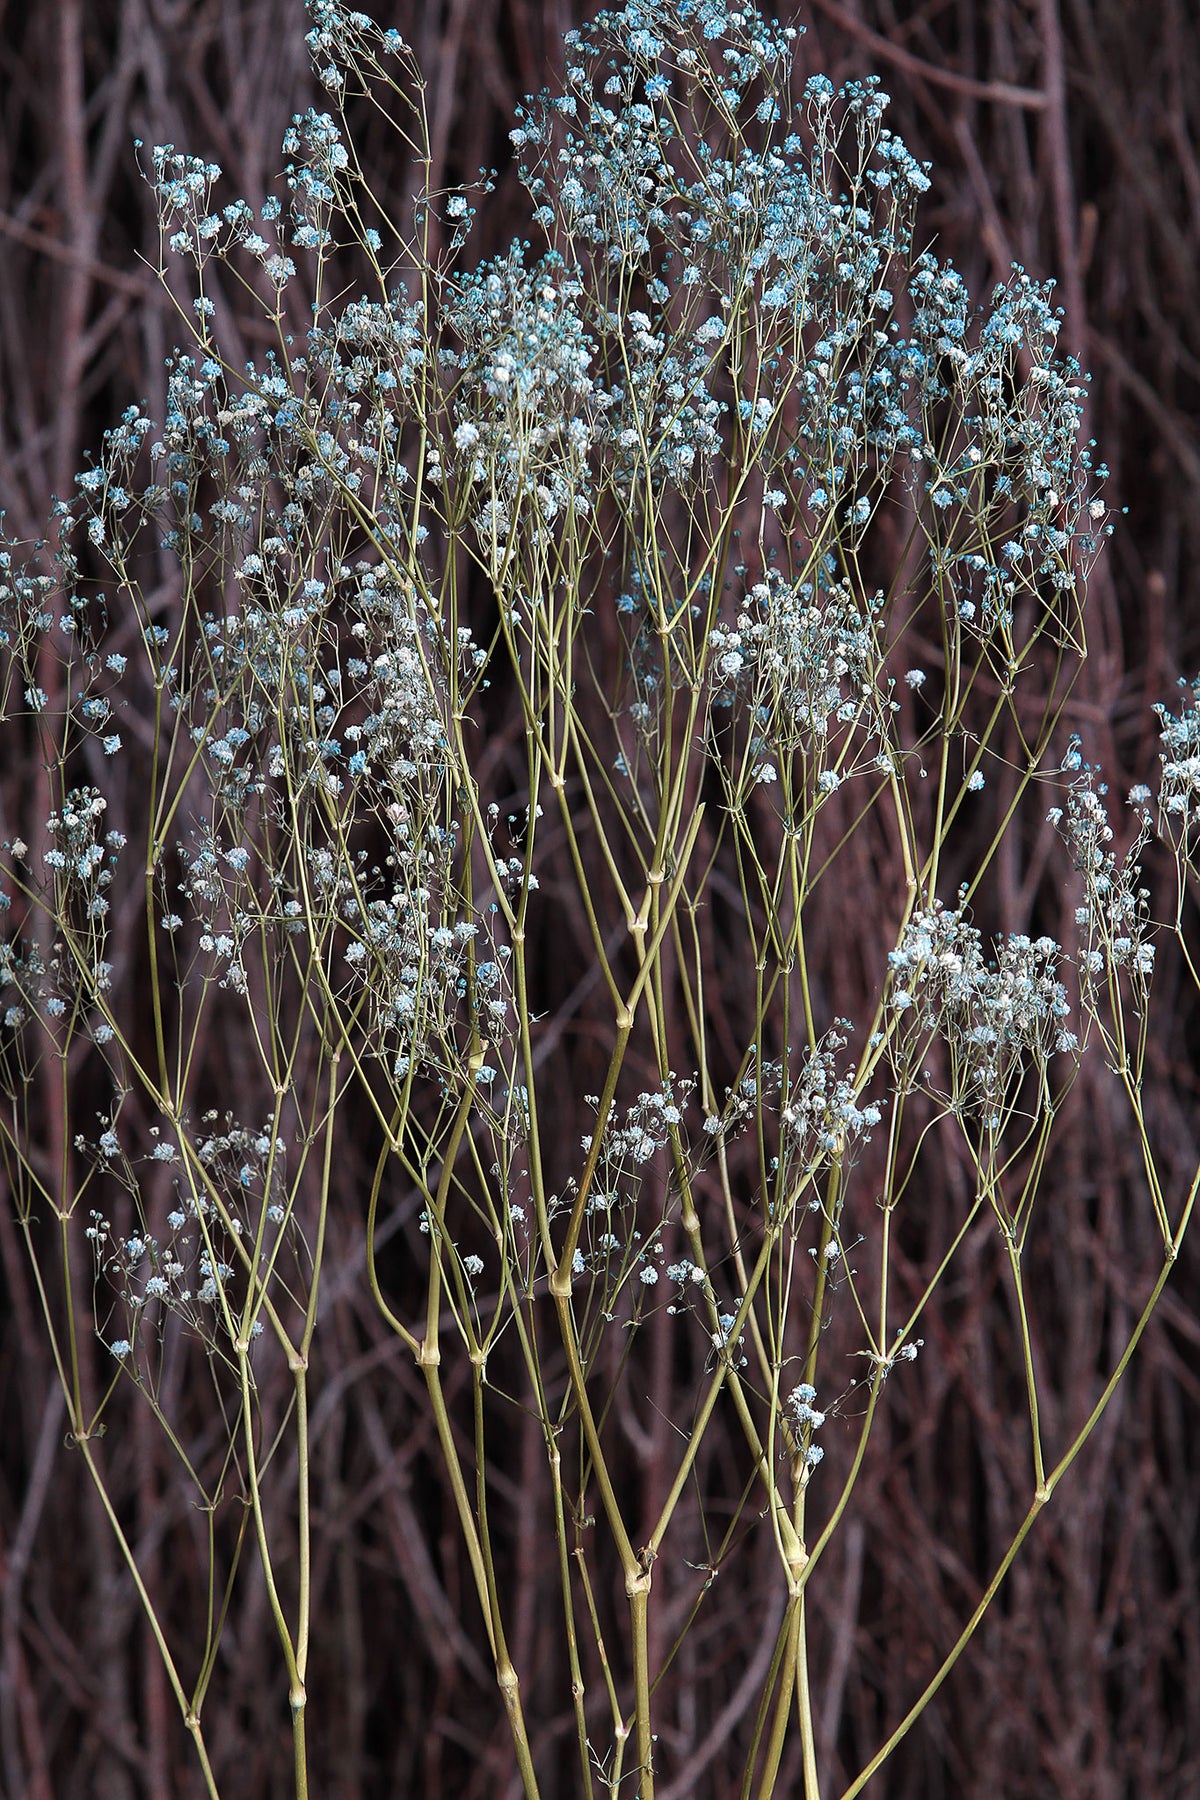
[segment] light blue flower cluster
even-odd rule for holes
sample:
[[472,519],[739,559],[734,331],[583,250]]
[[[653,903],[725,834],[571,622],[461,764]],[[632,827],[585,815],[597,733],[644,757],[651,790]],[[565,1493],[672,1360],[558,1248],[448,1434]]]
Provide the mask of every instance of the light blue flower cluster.
[[[110,1342],[112,1356],[130,1360],[130,1373],[140,1380],[150,1341],[160,1336],[169,1313],[220,1357],[230,1358],[229,1319],[237,1317],[245,1294],[244,1248],[258,1242],[272,1244],[291,1216],[286,1182],[287,1144],[268,1128],[250,1128],[210,1111],[199,1124],[186,1166],[175,1144],[162,1139],[145,1155],[130,1155],[124,1149],[114,1121],[93,1145],[78,1137],[75,1148],[100,1160],[108,1176],[127,1190],[139,1218],[144,1210],[143,1169],[148,1163],[173,1167],[175,1198],[166,1216],[164,1240],[143,1226],[128,1235],[116,1231],[104,1213],[92,1209],[85,1234],[109,1300],[123,1309],[127,1334]],[[250,1324],[251,1340],[263,1334],[261,1320]]]
[[790,1422],[795,1433],[802,1470],[802,1485],[824,1457],[824,1448],[815,1442],[814,1434],[826,1423],[826,1412],[816,1408],[816,1390],[810,1382],[802,1382],[787,1396],[787,1405]]
[[789,1183],[808,1182],[814,1173],[853,1156],[883,1118],[880,1104],[864,1103],[857,1070],[841,1064],[841,1055],[850,1042],[848,1021],[840,1021],[815,1045],[806,1049],[795,1072],[790,1066],[790,1058],[780,1069],[781,1146],[779,1166]]
[[[618,1199],[618,1189],[626,1188],[625,1200],[634,1195],[642,1179],[641,1171],[669,1144],[672,1129],[680,1127],[694,1082],[665,1083],[660,1090],[642,1091],[621,1117],[614,1102],[601,1130],[596,1191],[589,1200],[590,1211],[606,1210]],[[582,1140],[584,1154],[592,1151],[593,1139],[591,1133]],[[598,1106],[598,1098],[588,1097]]]
[[[397,409],[412,406],[412,389],[428,365],[429,347],[421,304],[409,302],[402,288],[396,288],[385,301],[362,298],[347,303],[328,324],[314,325],[308,340],[308,364],[326,376],[343,402],[335,407],[334,417],[355,419],[356,455],[376,469],[387,446],[395,442]],[[365,416],[346,402],[361,399],[373,403]]]
[[[651,6],[604,14],[570,39],[567,94],[530,101],[514,135],[538,222],[586,267],[602,366],[628,417],[615,442],[636,456],[625,473],[681,483],[710,476],[725,404],[713,393],[711,375],[729,359],[735,381],[738,450],[750,443],[766,468],[786,464],[792,489],[840,495],[865,448],[907,449],[924,438],[902,406],[916,364],[908,346],[892,344],[886,327],[912,245],[913,201],[929,181],[881,123],[887,100],[875,83],[810,83],[802,116],[787,83],[794,32],[771,27],[750,10],[698,19],[689,7]],[[692,35],[696,23],[726,40],[719,60],[702,53]],[[627,281],[638,270],[653,310],[631,307]],[[717,126],[692,139],[680,127],[681,114]],[[830,188],[829,169],[845,169],[850,192]],[[760,81],[770,96],[750,109],[746,90]],[[789,397],[788,433],[779,430],[784,395]]]
[[[501,579],[514,537],[524,534],[531,548],[550,543],[561,529],[560,516],[587,513],[594,489],[588,460],[607,401],[592,378],[593,345],[575,308],[582,287],[553,253],[529,268],[522,245],[516,244],[503,256],[461,280],[448,300],[446,325],[458,348],[443,347],[439,362],[446,375],[454,424],[453,446],[442,453],[454,465],[446,504],[465,506],[470,511],[487,566]],[[431,461],[428,479],[440,483],[448,480],[438,457]]]
[[[631,1285],[645,1289],[656,1287],[660,1278],[659,1260],[664,1252],[661,1231],[666,1199],[665,1184],[653,1165],[664,1153],[669,1157],[673,1137],[685,1140],[684,1121],[695,1083],[672,1078],[659,1088],[642,1091],[621,1114],[614,1101],[600,1132],[594,1174],[584,1216],[584,1237],[578,1272],[589,1272],[597,1281],[601,1309],[611,1313],[622,1290]],[[647,1200],[657,1217],[647,1234],[637,1223],[645,1214]],[[593,1159],[594,1134],[586,1134],[580,1143],[585,1161]],[[599,1107],[598,1096],[585,1096],[586,1104]],[[681,1279],[673,1268],[665,1272],[672,1281]],[[688,1279],[703,1283],[701,1270]]]
[[1047,817],[1066,843],[1084,885],[1083,903],[1075,912],[1080,935],[1080,975],[1086,986],[1106,977],[1110,971],[1128,970],[1143,998],[1154,971],[1155,961],[1149,890],[1140,884],[1141,856],[1151,836],[1148,788],[1130,794],[1139,825],[1129,849],[1120,857],[1109,847],[1115,840],[1106,805],[1107,786],[1096,769],[1082,761],[1077,740],[1073,740],[1067,763],[1076,770],[1063,807],[1053,807]]
[[1164,706],[1157,707],[1162,745],[1159,803],[1165,826],[1181,855],[1194,871],[1200,865],[1200,679],[1183,685],[1191,701],[1175,716]]
[[1053,1054],[1073,1051],[1077,1040],[1064,1026],[1070,1010],[1066,989],[1057,974],[1062,948],[1051,938],[1012,933],[995,943],[992,956],[986,956],[982,936],[961,908],[952,910],[937,904],[914,912],[888,961],[892,982],[890,1004],[901,1025],[895,1057],[903,1062],[912,1033],[922,1042],[935,1035],[944,1042],[950,1059],[952,1103],[958,1108],[979,1112],[997,1130],[1029,1066],[1042,1073]]
[[793,584],[771,569],[764,581],[753,584],[732,626],[716,625],[709,635],[712,700],[719,709],[740,698],[762,725],[761,749],[789,755],[797,746],[819,752],[833,724],[865,726],[868,733],[880,731],[884,702],[879,687],[881,652],[876,637],[876,618],[882,609],[883,595],[861,600],[849,582],[833,582],[821,571],[816,580]]

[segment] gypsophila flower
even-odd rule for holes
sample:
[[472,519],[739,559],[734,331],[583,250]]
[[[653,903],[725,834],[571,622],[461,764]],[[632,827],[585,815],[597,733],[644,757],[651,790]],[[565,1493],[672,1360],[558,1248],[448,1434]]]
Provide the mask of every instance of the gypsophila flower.
[[1115,837],[1106,806],[1106,786],[1073,746],[1071,755],[1079,762],[1064,808],[1053,808],[1050,821],[1067,844],[1084,885],[1084,904],[1074,912],[1084,943],[1082,973],[1095,978],[1107,967],[1126,969],[1142,985],[1152,978],[1155,963],[1148,890],[1140,885],[1140,856],[1148,840],[1151,827],[1145,806],[1138,807],[1138,831],[1122,859],[1110,847]]
[[[474,1512],[513,1475],[512,1418],[551,1448],[549,1492],[517,1494],[531,1520],[586,1539],[608,1632],[613,1543],[634,1543],[644,1496],[618,1465],[656,1433],[678,1438],[649,1552],[709,1586],[727,1547],[726,1497],[791,1574],[862,1496],[839,1484],[886,1422],[885,1375],[918,1356],[921,1313],[970,1278],[989,1211],[1019,1327],[1044,1299],[1023,1250],[1038,1186],[1053,1188],[1057,1120],[1089,1045],[1138,1103],[1157,930],[1135,855],[1159,831],[1182,879],[1200,855],[1200,684],[1162,721],[1161,776],[1112,812],[1077,743],[1047,748],[1086,651],[1085,581],[1110,517],[1085,438],[1086,378],[1058,350],[1055,296],[1015,267],[981,306],[929,242],[928,173],[890,129],[880,82],[800,74],[794,29],[722,0],[629,0],[564,35],[561,80],[521,104],[510,139],[527,211],[478,261],[470,236],[499,177],[428,141],[433,92],[404,41],[343,0],[307,0],[312,78],[325,95],[287,124],[276,197],[229,195],[219,167],[164,145],[144,154],[185,346],[166,361],[159,425],[131,407],[77,477],[36,553],[0,540],[0,657],[10,712],[13,822],[32,832],[0,852],[0,1086],[26,1239],[47,1270],[82,1246],[93,1268],[66,1296],[111,1355],[112,1424],[143,1393],[205,1507],[299,1468],[316,1518],[329,1459],[295,1452],[338,1332],[331,1231],[367,1266],[379,1318],[423,1371],[449,1465],[469,1445]],[[1016,929],[986,939],[973,921],[1052,905],[1067,854],[1077,867],[1068,943]],[[393,117],[417,181],[381,181],[349,134],[373,106]],[[24,1126],[30,1093],[57,1066],[73,1151],[52,1159]],[[647,1784],[655,1709],[671,1703],[650,1672],[626,1721]],[[992,1411],[1024,1406],[1021,1336],[1008,1330]],[[805,1526],[802,1493],[836,1432],[839,1488]],[[259,1563],[294,1564],[285,1515],[257,1508]],[[1180,1196],[1140,1184],[1173,1252]],[[210,1662],[239,1634],[240,1581],[216,1619]],[[491,1611],[512,1609],[505,1557],[486,1559]],[[768,1763],[797,1764],[784,1704]],[[746,1717],[775,1709],[773,1663]],[[448,1541],[438,1569],[462,1587]],[[857,992],[857,1026],[832,1010]]]
[[802,1383],[788,1396],[788,1404],[797,1427],[818,1430],[825,1422],[826,1414],[815,1407],[815,1390],[810,1383]]
[[689,1261],[685,1260],[678,1263],[669,1265],[666,1272],[669,1279],[681,1286],[702,1284],[705,1278],[703,1270]]

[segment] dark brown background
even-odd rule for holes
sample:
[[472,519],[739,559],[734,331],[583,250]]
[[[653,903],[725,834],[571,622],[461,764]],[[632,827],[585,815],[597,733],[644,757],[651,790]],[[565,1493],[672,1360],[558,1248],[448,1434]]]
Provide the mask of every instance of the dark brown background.
[[[1013,263],[1059,279],[1068,344],[1095,375],[1089,428],[1112,471],[1109,496],[1128,511],[1092,584],[1092,659],[1071,720],[1119,788],[1155,768],[1153,704],[1200,667],[1200,37],[1194,0],[812,0],[799,73],[880,74],[894,98],[893,125],[935,169],[924,229],[982,297]],[[261,195],[281,170],[279,143],[290,113],[314,101],[299,0],[0,0],[0,499],[10,531],[32,538],[100,432],[139,396],[161,417],[162,367],[178,328],[154,276],[158,231],[130,141],[170,142],[221,162],[234,192]],[[959,1671],[870,1793],[893,1800],[1167,1797],[1200,1793],[1200,1363],[1195,1250],[1189,1252],[1133,1371]],[[511,1793],[504,1732],[412,1371],[389,1349],[364,1297],[352,1217],[335,1234],[316,1408],[319,1637],[310,1687],[316,1795],[490,1796]],[[77,1460],[63,1445],[64,1416],[22,1245],[0,1204],[0,1788],[12,1800],[189,1796],[200,1789],[127,1579]],[[934,1317],[925,1383],[898,1415],[895,1459],[871,1480],[844,1539],[819,1630],[821,1746],[849,1778],[908,1703],[995,1559],[1015,1504],[991,1353],[1000,1317],[995,1265],[982,1251],[970,1282]],[[484,252],[523,230],[522,196],[506,169],[513,106],[552,77],[574,0],[399,0],[370,10],[408,36],[428,77],[437,185],[501,170],[480,227]],[[1059,1278],[1047,1387],[1063,1418],[1083,1418],[1156,1258],[1133,1146],[1097,1107],[1054,1167],[1041,1225],[1053,1267],[1087,1266],[1088,1282]],[[289,1792],[285,1697],[263,1597],[251,1584],[238,1606],[206,1720],[225,1793],[240,1800]],[[538,1674],[554,1661],[558,1624],[550,1549],[523,1493],[542,1450],[533,1432],[502,1480],[496,1507],[526,1596],[513,1628],[550,1793],[567,1793],[568,1717],[539,1717]],[[104,1454],[122,1514],[172,1617],[194,1604],[188,1513],[172,1499],[171,1465],[142,1409],[117,1412]],[[1159,994],[1150,1114],[1176,1198],[1197,1161],[1197,1022],[1166,976]],[[765,1608],[749,1569],[713,1601],[698,1647],[690,1712],[697,1741],[733,1694]],[[719,1745],[702,1768],[676,1743],[672,1793],[723,1797],[734,1790]],[[385,189],[406,195],[415,181],[378,125],[365,120],[364,150]],[[25,771],[0,768],[6,835],[26,804]],[[254,354],[255,324],[230,307],[224,325]]]

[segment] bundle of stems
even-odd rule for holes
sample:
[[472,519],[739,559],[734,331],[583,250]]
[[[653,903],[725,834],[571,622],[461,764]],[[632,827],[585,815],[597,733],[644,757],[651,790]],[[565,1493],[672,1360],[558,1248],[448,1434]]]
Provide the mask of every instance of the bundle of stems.
[[[1005,1550],[842,1796],[860,1794],[954,1670],[1032,1528],[1100,1422],[1176,1261],[1198,1188],[1167,1192],[1143,1109],[1150,998],[1160,940],[1189,962],[1183,909],[1196,854],[1200,690],[1163,727],[1158,788],[1136,788],[1117,844],[1103,781],[1063,721],[1087,651],[1086,577],[1110,527],[1082,424],[1085,387],[1046,291],[1019,271],[976,312],[956,271],[919,246],[917,206],[929,176],[889,131],[879,83],[792,82],[793,31],[717,5],[647,0],[570,36],[564,91],[529,100],[512,135],[543,246],[470,263],[477,190],[422,191],[396,219],[359,163],[346,114],[370,101],[430,170],[424,84],[405,42],[331,0],[313,0],[309,46],[331,110],[296,116],[282,197],[227,199],[218,167],[161,145],[143,154],[163,220],[162,269],[183,258],[195,288],[161,426],[131,407],[55,514],[50,548],[6,546],[1,587],[6,742],[38,768],[38,830],[4,842],[3,1147],[77,1448],[115,1533],[210,1795],[236,1788],[209,1760],[205,1702],[248,1594],[269,1607],[289,1697],[296,1796],[308,1796],[315,1520],[326,1504],[311,1422],[345,1346],[322,1352],[329,1236],[358,1245],[357,1280],[411,1366],[444,1473],[523,1794],[555,1791],[564,1717],[580,1795],[683,1793],[713,1739],[735,1740],[743,1795],[832,1793],[814,1723],[832,1660],[808,1630],[834,1547],[890,1453],[888,1410],[933,1356],[922,1323],[989,1237],[1002,1257],[1024,1496]],[[1035,1272],[1039,1209],[1053,1202],[1058,1141],[1083,1057],[1102,1060],[1137,1132],[1161,1262],[1082,1417],[1043,1420],[1043,1359],[1054,1353]],[[111,1491],[103,1435],[130,1391],[168,1440],[204,1537],[191,1631],[166,1615]],[[511,1549],[509,1442],[528,1424],[541,1447],[515,1498],[554,1545],[563,1654],[558,1673],[521,1667],[522,1570]],[[711,1732],[689,1721],[687,1689],[723,1572],[771,1597]],[[982,927],[998,862],[1035,853],[1075,882],[1074,939]],[[259,302],[275,342],[246,368],[222,349],[222,310],[234,285]],[[137,915],[142,1005],[116,1005],[108,942],[115,916]],[[955,1181],[962,1200],[953,1229],[912,1262],[925,1191]],[[127,767],[146,796],[140,839],[108,825],[108,784]],[[1168,846],[1176,893],[1155,921],[1139,858],[1153,836]],[[208,1084],[213,1034],[230,1043],[230,1092]],[[371,273],[361,297],[342,285],[351,251]],[[289,324],[296,285],[312,296],[308,330]],[[62,1122],[53,1158],[41,1152],[46,1112]]]

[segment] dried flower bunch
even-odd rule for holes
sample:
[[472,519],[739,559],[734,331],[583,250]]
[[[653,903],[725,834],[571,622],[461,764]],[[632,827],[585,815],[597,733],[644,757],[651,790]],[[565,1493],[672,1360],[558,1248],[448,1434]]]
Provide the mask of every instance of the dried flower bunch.
[[[914,1380],[928,1301],[988,1220],[1001,1248],[1018,1334],[1026,1511],[986,1589],[843,1796],[858,1794],[951,1671],[1035,1521],[1097,1424],[1176,1258],[1196,1194],[1163,1191],[1141,1105],[1156,944],[1183,943],[1182,903],[1200,839],[1200,686],[1163,725],[1159,785],[1134,790],[1132,847],[1118,851],[1102,781],[1063,719],[1086,647],[1086,575],[1111,526],[1082,425],[1085,387],[1048,292],[1019,270],[976,311],[957,272],[921,246],[916,209],[930,177],[890,131],[878,82],[792,84],[793,31],[716,0],[640,0],[570,36],[564,89],[528,100],[512,134],[537,238],[475,267],[471,223],[488,186],[418,194],[407,217],[388,216],[345,120],[369,96],[421,156],[424,90],[407,44],[334,0],[311,0],[310,48],[330,109],[295,117],[281,196],[226,199],[219,168],[164,145],[146,153],[168,258],[191,265],[196,295],[161,426],[131,407],[54,516],[51,551],[4,545],[0,583],[5,750],[45,768],[44,830],[0,849],[3,1139],[79,1450],[105,1495],[96,1443],[115,1392],[131,1383],[180,1452],[180,1478],[209,1517],[236,1494],[288,1677],[297,1796],[308,1795],[312,1526],[321,1484],[311,1445],[330,1215],[361,1218],[363,1282],[424,1384],[525,1795],[551,1791],[545,1671],[535,1714],[510,1646],[519,1593],[490,1475],[517,1410],[543,1431],[540,1508],[559,1549],[564,1663],[549,1708],[570,1718],[578,1793],[641,1794],[688,1762],[678,1680],[718,1575],[765,1540],[780,1598],[744,1731],[744,1794],[770,1795],[795,1754],[807,1800],[820,1795],[810,1631],[827,1549],[851,1516],[896,1384]],[[1043,1424],[1027,1248],[1053,1174],[1057,1125],[1084,1054],[1103,1058],[1140,1131],[1163,1265],[1086,1418]],[[1078,896],[1078,943],[978,926],[995,860],[1050,810]],[[195,1640],[173,1637],[110,1506],[208,1790],[204,1703],[243,1582],[215,1535]],[[572,950],[608,1024],[594,1074],[561,1053],[546,959],[566,893],[586,939]],[[896,1258],[906,1219],[949,1156],[967,1176],[962,1220],[915,1288]],[[263,1115],[197,1089],[196,1045],[232,1032],[272,1100]],[[856,937],[853,898],[879,838],[903,865],[888,942]],[[114,1007],[107,935],[116,908],[144,916],[145,1008]],[[672,1367],[674,1466],[643,1481],[628,1419],[658,1396]],[[222,297],[235,283],[258,299],[275,345],[242,368],[222,350]],[[61,1169],[34,1155],[30,1108],[44,1079],[60,1083],[72,1120]],[[144,843],[107,828],[106,781],[127,764],[150,797]],[[829,919],[874,986],[873,1016],[843,1018]],[[1180,896],[1156,923],[1138,861],[1153,836],[1172,849]],[[343,1132],[369,1139],[376,1173],[362,1194],[338,1180]],[[180,1419],[208,1395],[221,1455],[193,1462]],[[273,1358],[295,1381],[289,1416],[263,1417],[259,1382]],[[387,1247],[407,1194],[420,1221],[401,1269]],[[268,1464],[295,1485],[286,1524],[262,1502]],[[729,1415],[743,1465],[710,1455],[714,1417]],[[296,337],[285,306],[297,283],[312,297],[311,329]],[[447,1401],[447,1368],[469,1364],[467,1415]],[[89,1337],[109,1359],[97,1404],[88,1399]],[[584,1113],[591,1127],[563,1149],[556,1118]],[[70,1108],[82,1070],[100,1111]],[[519,767],[493,753],[505,718]],[[994,831],[968,865],[994,794]]]

